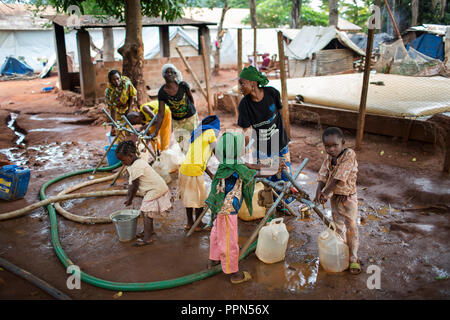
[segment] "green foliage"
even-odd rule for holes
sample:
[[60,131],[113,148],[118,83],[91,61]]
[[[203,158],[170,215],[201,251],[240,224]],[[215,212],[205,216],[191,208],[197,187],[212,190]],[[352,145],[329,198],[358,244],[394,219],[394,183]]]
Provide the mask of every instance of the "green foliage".
[[359,5],[358,1],[353,0],[352,2],[344,2],[340,3],[340,7],[339,8],[340,12],[340,16],[349,21],[361,27],[367,32],[367,28],[366,23],[369,18],[372,14],[369,8],[373,1],[364,1],[364,5]]
[[443,18],[440,18],[440,1],[433,11],[431,4],[426,1],[419,1],[419,8],[418,23],[419,25],[424,24],[435,24],[450,25],[450,3],[448,3]]
[[[290,19],[290,13],[292,6],[292,0],[265,0],[263,1],[258,1],[256,10],[258,25],[258,27],[267,28],[274,28],[289,25]],[[321,25],[326,26],[328,22],[328,15],[325,13],[315,11],[307,5],[310,1],[304,1],[302,3],[300,19],[301,25]],[[242,21],[243,23],[250,24],[250,17],[248,17]]]
[[[288,25],[290,20],[290,13],[291,1],[287,0],[264,0],[257,3],[256,12],[258,24],[258,27],[265,28],[272,27],[276,27],[284,25]],[[250,17],[249,17],[243,21],[246,23],[250,23]]]
[[323,26],[327,26],[328,24],[328,14],[323,12],[318,12],[314,10],[308,6],[302,6],[301,13],[301,17],[300,22],[302,26],[305,25]]
[[[58,12],[66,12],[70,5],[78,5],[82,14],[103,14],[117,18],[121,21],[125,21],[125,10],[123,1],[107,0],[40,0],[36,0],[35,3],[36,10],[46,5],[50,5],[56,8]],[[187,2],[187,0],[141,0],[141,9],[142,15],[156,17],[160,16],[164,20],[171,21],[182,16],[183,8]]]
[[229,2],[229,6],[232,8],[249,8],[249,1],[247,0],[230,0]]

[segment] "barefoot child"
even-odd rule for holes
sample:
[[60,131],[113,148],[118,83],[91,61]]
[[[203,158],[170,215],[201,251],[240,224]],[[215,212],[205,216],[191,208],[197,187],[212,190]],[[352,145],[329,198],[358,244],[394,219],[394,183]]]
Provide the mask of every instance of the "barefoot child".
[[[203,173],[206,172],[212,178],[214,177],[207,167],[207,164],[214,150],[215,142],[220,131],[220,121],[217,116],[214,115],[204,118],[198,127],[191,133],[190,145],[185,157],[179,169],[178,186],[178,195],[186,209],[187,223],[184,229],[189,230],[203,210],[204,205],[207,195]],[[199,225],[195,231],[200,231],[204,225]]]
[[358,210],[356,182],[357,178],[358,166],[355,152],[349,148],[344,148],[345,140],[342,132],[339,128],[333,127],[329,127],[323,132],[322,139],[327,155],[323,162],[318,174],[318,185],[314,201],[323,204],[330,198],[333,220],[336,226],[337,232],[344,240],[349,247],[350,255],[350,265],[349,269],[352,274],[359,274],[361,270],[357,254],[359,244],[358,235]]
[[153,228],[153,219],[158,216],[163,212],[171,208],[170,196],[171,196],[170,190],[165,182],[144,159],[138,158],[136,152],[136,147],[133,141],[123,141],[118,146],[116,150],[116,156],[124,165],[128,166],[127,169],[129,176],[129,188],[126,202],[124,204],[127,206],[131,205],[134,197],[138,191],[144,195],[140,210],[144,223],[144,231],[136,235],[139,237],[143,236],[143,239],[137,239],[135,246],[141,246],[149,244],[153,241],[151,238],[154,233]]
[[254,178],[258,171],[250,169],[239,159],[244,151],[244,135],[241,133],[234,133],[226,132],[218,141],[216,149],[216,154],[219,159],[220,164],[214,176],[211,186],[211,191],[206,201],[206,203],[211,210],[212,218],[215,218],[210,237],[210,253],[208,265],[209,270],[215,265],[221,264],[223,272],[231,275],[230,280],[233,284],[241,283],[251,279],[251,275],[246,271],[240,271],[238,265],[239,258],[238,229],[237,221],[238,213],[244,198],[250,214],[252,213],[252,200],[255,184]]

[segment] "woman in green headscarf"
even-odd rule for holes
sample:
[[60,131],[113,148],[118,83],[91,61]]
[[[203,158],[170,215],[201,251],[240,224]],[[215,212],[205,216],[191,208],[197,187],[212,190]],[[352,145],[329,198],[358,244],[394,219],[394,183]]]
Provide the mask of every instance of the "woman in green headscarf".
[[255,182],[254,178],[258,171],[250,169],[239,159],[243,155],[245,145],[243,133],[227,132],[220,137],[215,149],[215,153],[220,162],[211,184],[211,190],[206,202],[212,213],[213,218],[215,218],[210,238],[210,252],[208,268],[221,263],[223,272],[231,275],[231,282],[235,284],[250,280],[252,276],[246,271],[239,271],[238,265],[239,257],[238,232],[237,219],[239,210],[244,199],[251,215],[252,209],[252,199],[254,190]]
[[[241,100],[238,108],[239,114],[238,121],[238,125],[243,128],[246,134],[247,144],[249,139],[251,129],[253,129],[251,133],[252,137],[256,142],[253,146],[254,148],[253,156],[257,162],[270,166],[272,169],[272,175],[269,179],[273,181],[288,180],[286,176],[280,172],[282,167],[286,165],[290,174],[290,157],[288,145],[289,139],[284,124],[281,113],[282,105],[279,92],[275,88],[266,86],[269,82],[266,76],[252,66],[243,69],[239,77],[239,83],[240,91],[244,96]],[[292,198],[287,200],[288,203],[294,200]]]

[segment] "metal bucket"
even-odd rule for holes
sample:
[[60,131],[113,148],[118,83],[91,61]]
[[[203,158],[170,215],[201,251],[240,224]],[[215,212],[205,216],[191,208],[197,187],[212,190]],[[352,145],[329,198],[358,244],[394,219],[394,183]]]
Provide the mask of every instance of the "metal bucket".
[[137,221],[138,223],[139,211],[137,210],[128,209],[124,209],[115,212],[110,215],[111,220],[112,220],[119,238],[119,241],[124,242],[130,241],[136,237]]

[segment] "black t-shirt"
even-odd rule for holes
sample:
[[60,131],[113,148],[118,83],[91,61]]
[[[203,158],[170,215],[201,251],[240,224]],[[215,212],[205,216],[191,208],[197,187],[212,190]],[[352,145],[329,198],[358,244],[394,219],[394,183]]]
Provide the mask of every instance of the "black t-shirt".
[[175,96],[171,96],[163,89],[165,85],[161,86],[161,87],[158,93],[158,100],[164,101],[166,105],[170,108],[172,115],[172,119],[176,120],[180,120],[188,118],[195,114],[196,110],[194,104],[190,99],[187,93],[189,89],[189,86],[186,82],[182,81],[178,84],[178,90]]
[[[238,125],[243,128],[247,128],[251,126],[256,132],[257,146],[257,150],[270,156],[272,153],[281,151],[288,143],[289,139],[286,132],[280,111],[282,108],[280,94],[274,87],[264,87],[264,96],[262,100],[258,102],[254,102],[249,95],[243,97],[239,104],[238,111],[239,109]],[[277,149],[275,142],[277,138],[279,143]]]

